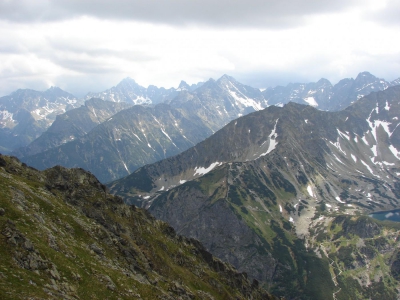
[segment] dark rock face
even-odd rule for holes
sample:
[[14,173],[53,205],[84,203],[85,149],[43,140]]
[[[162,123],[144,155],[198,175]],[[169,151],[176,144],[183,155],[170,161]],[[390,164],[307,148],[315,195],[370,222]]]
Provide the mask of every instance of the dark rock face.
[[[170,224],[175,228],[179,234],[197,239],[203,242],[206,249],[224,261],[226,261],[260,281],[266,282],[271,280],[273,272],[276,268],[277,263],[273,257],[266,254],[265,250],[269,245],[262,240],[248,227],[244,221],[240,219],[223,199],[210,203],[209,198],[200,191],[196,189],[185,188],[185,186],[175,192],[179,194],[179,198],[172,201],[167,201],[171,194],[166,194],[160,197],[156,204],[150,208],[150,212],[157,218],[164,220],[170,220]],[[226,251],[226,249],[234,249],[234,251]],[[185,199],[185,201],[178,201],[181,199]]]
[[359,219],[357,220],[359,221],[354,224],[343,224],[343,230],[345,234],[355,234],[362,238],[371,238],[381,233],[380,229],[376,223],[370,221],[370,220],[366,218],[364,219]]
[[400,280],[400,253],[399,254],[398,250],[392,258],[392,261],[390,270],[392,275],[398,280]]

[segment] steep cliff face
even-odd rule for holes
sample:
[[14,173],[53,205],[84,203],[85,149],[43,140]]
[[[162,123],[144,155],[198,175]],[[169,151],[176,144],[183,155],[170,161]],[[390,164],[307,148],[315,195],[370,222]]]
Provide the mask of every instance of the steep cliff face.
[[101,298],[114,299],[272,299],[274,298],[258,287],[257,281],[249,282],[245,274],[238,273],[229,265],[215,258],[196,240],[186,238],[177,235],[172,227],[165,223],[154,219],[146,211],[124,204],[121,199],[107,193],[105,187],[91,174],[81,169],[68,169],[57,167],[41,172],[28,167],[12,157],[0,156],[0,274],[1,280],[0,295],[2,299],[46,298],[85,299]]

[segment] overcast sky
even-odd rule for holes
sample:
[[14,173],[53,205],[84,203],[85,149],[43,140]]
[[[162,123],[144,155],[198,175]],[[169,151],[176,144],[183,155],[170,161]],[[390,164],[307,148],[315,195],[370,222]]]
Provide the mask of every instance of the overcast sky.
[[89,92],[102,91],[116,85],[125,77],[130,77],[140,84],[146,87],[150,84],[167,87],[177,87],[182,79],[191,84],[228,74],[245,84],[261,88],[278,85],[286,85],[290,82],[305,82],[316,81],[323,77],[334,83],[345,77],[356,77],[359,72],[366,71],[390,81],[400,77],[400,0],[200,0],[42,0],[0,0],[0,96],[6,95],[19,88],[44,90],[51,86],[57,86],[80,97]]

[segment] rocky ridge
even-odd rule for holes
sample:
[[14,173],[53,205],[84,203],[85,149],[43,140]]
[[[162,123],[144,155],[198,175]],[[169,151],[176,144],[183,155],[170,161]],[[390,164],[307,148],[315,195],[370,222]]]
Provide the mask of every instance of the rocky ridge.
[[144,210],[124,204],[120,198],[108,194],[105,187],[91,174],[81,169],[68,169],[57,167],[40,172],[21,163],[16,158],[0,155],[0,162],[0,266],[0,298],[5,299],[48,298],[79,299],[107,298],[112,299],[275,299],[259,288],[256,281],[250,282],[245,274],[238,273],[229,265],[213,257],[198,241],[178,236],[168,224],[154,219]]

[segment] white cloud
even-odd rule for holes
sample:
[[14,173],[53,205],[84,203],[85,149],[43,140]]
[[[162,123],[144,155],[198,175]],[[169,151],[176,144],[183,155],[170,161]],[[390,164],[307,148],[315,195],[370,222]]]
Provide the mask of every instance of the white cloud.
[[[96,1],[97,5],[92,1],[4,1],[0,1],[0,67],[0,96],[7,94],[18,88],[44,89],[53,84],[80,96],[90,91],[94,92],[103,90],[117,84],[121,79],[128,76],[145,86],[152,84],[166,87],[177,86],[182,79],[190,83],[216,78],[226,73],[249,85],[264,87],[296,81],[316,81],[323,76],[335,83],[343,77],[355,77],[360,71],[369,71],[375,75],[390,80],[400,76],[400,44],[396,39],[398,28],[395,21],[382,23],[380,19],[381,13],[397,7],[394,1],[278,1],[235,1],[236,6],[226,1],[203,1],[201,9],[198,1],[169,1],[168,7],[152,5],[150,1]],[[142,16],[137,11],[144,11]],[[247,22],[253,18],[254,22]]]

